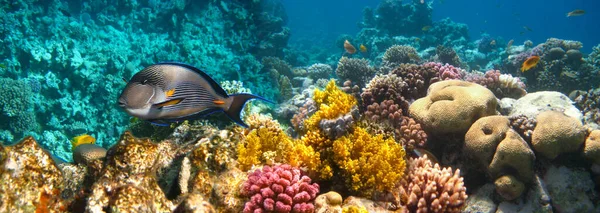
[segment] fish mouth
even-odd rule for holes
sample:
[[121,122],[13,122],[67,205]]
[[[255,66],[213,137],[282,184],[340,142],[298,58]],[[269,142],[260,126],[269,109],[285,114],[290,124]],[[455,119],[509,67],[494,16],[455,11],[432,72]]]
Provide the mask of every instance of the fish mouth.
[[118,105],[122,108],[126,108],[126,105],[125,100],[124,100],[120,98],[118,101]]

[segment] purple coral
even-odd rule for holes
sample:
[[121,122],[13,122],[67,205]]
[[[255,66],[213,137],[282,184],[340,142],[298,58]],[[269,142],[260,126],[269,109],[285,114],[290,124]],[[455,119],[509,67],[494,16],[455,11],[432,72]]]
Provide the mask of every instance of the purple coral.
[[311,183],[311,179],[307,176],[302,174],[300,170],[284,163],[283,165],[267,166],[250,173],[247,180],[243,185],[242,195],[250,197],[250,201],[246,202],[243,212],[245,213],[256,212],[314,212],[314,206],[312,203],[319,191],[319,185],[315,183]]
[[455,67],[447,63],[443,64],[435,62],[429,62],[424,64],[424,66],[429,67],[431,67],[438,71],[438,78],[441,80],[445,80],[462,79],[462,78],[466,72],[462,69],[457,67]]

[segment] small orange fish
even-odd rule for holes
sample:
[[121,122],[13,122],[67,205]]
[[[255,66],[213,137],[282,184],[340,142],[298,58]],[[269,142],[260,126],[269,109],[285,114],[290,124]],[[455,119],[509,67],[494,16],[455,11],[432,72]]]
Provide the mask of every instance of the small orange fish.
[[523,72],[528,71],[528,70],[533,68],[537,66],[538,62],[540,61],[540,57],[538,56],[531,56],[525,60],[522,65],[521,70]]
[[348,53],[353,54],[356,52],[356,48],[347,40],[345,40],[344,44],[344,48]]
[[583,15],[585,14],[585,10],[577,9],[572,11],[568,13],[567,13],[566,17],[579,16]]
[[365,45],[361,44],[359,47],[360,51],[364,53],[367,52],[367,49]]
[[422,26],[422,31],[426,32],[430,30],[432,26],[428,25],[423,27]]
[[508,49],[509,48],[513,45],[514,41],[512,38],[508,43],[506,48]]

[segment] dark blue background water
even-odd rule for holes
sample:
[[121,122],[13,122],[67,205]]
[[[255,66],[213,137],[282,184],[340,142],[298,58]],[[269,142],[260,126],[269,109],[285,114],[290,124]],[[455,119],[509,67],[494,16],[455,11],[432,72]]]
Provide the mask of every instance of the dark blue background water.
[[[516,44],[521,44],[526,40],[531,40],[536,44],[541,43],[551,37],[579,41],[583,42],[585,53],[589,53],[592,47],[600,44],[600,1],[596,0],[482,0],[443,0],[445,1],[435,0],[433,7],[433,20],[436,21],[449,16],[453,21],[468,24],[472,40],[478,39],[483,31],[494,37],[500,36],[507,40],[514,39]],[[289,17],[289,25],[292,30],[291,43],[306,38],[313,39],[316,44],[323,42],[333,42],[339,34],[346,34],[355,35],[359,30],[356,23],[362,19],[362,11],[364,7],[369,6],[375,9],[380,1],[376,0],[283,0]],[[575,9],[586,9],[586,15],[566,18],[566,13]],[[524,25],[531,28],[531,32],[524,29]],[[520,32],[525,32],[521,36]]]

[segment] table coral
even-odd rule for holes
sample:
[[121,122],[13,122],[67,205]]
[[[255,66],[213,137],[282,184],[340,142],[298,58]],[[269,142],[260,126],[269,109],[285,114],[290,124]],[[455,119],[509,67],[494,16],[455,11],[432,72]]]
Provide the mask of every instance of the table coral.
[[403,174],[406,166],[405,161],[405,150],[391,138],[384,139],[382,135],[371,135],[364,128],[357,127],[352,134],[342,137],[333,142],[333,146],[334,160],[341,170],[347,185],[350,190],[359,194],[369,196],[375,191],[390,190],[399,181]]
[[243,183],[241,194],[251,199],[246,203],[243,211],[244,213],[268,211],[269,212],[314,212],[314,206],[312,202],[316,197],[319,191],[319,185],[311,182],[310,178],[302,173],[302,171],[289,165],[285,165],[265,166],[250,173],[246,182]]
[[27,137],[15,145],[4,147],[0,144],[0,212],[61,212],[66,210],[66,204],[59,194],[64,187],[63,178],[61,172],[52,159],[49,153],[41,148],[35,140],[31,137]]
[[536,118],[537,124],[532,134],[532,143],[533,149],[547,158],[552,159],[556,158],[559,154],[569,152],[574,152],[580,149],[581,145],[584,143],[587,131],[579,120],[568,116],[561,112],[555,111],[546,111],[539,114]]
[[473,122],[482,117],[496,114],[497,100],[493,93],[483,86],[470,82],[455,80],[449,80],[432,84],[429,89],[429,94],[425,97],[417,100],[410,105],[409,112],[410,116],[420,123],[427,132],[436,134],[451,133],[463,133],[467,131]]
[[453,169],[449,167],[445,168],[441,168],[438,163],[434,164],[426,157],[416,158],[411,158],[409,161],[408,175],[402,183],[398,190],[402,196],[406,196],[406,200],[401,202],[411,212],[460,212],[467,198],[466,190],[463,179],[460,174],[460,170],[456,169],[453,173]]

